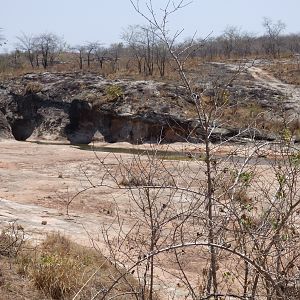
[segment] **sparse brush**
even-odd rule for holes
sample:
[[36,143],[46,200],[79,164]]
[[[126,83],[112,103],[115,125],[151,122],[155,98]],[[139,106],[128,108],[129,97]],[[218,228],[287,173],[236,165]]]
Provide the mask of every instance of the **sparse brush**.
[[129,176],[124,176],[120,182],[120,185],[131,187],[146,186],[153,185],[153,182],[147,182],[146,179],[140,176],[136,176],[132,174],[129,174]]
[[[95,250],[80,246],[72,242],[65,237],[59,234],[50,234],[40,246],[35,251],[29,250],[25,251],[18,257],[19,269],[19,273],[27,276],[32,279],[34,285],[46,295],[54,299],[72,299],[77,292],[84,286],[86,287],[81,291],[79,299],[90,299],[92,294],[96,293],[100,289],[106,290],[112,283],[114,278],[127,271],[117,269],[100,253]],[[134,286],[138,289],[138,286],[132,277],[124,276],[125,279],[120,281],[112,291],[110,295],[123,294]],[[117,299],[132,299],[131,297],[127,298],[121,296]]]
[[26,85],[24,93],[26,95],[30,94],[34,94],[38,93],[42,91],[43,87],[40,83],[36,82],[30,82]]
[[137,156],[128,164],[124,164],[120,169],[121,179],[119,180],[119,184],[124,186],[131,187],[141,187],[158,186],[162,187],[171,186],[176,186],[176,183],[165,167],[163,159],[159,158],[158,160],[153,157],[148,156],[149,161],[145,161],[141,160],[141,157]]
[[30,275],[34,281],[35,285],[46,293],[50,295],[54,299],[62,299],[65,295],[70,294],[73,288],[77,287],[78,281],[77,283],[78,273],[83,272],[83,266],[79,262],[72,258],[68,257],[61,256],[57,254],[43,254],[38,260],[34,262],[35,267],[30,271]]
[[15,224],[12,224],[12,225],[2,231],[0,235],[0,255],[5,256],[14,257],[17,255],[21,248],[24,242],[24,232],[22,227]]
[[124,93],[122,88],[120,86],[116,85],[111,85],[107,87],[105,91],[109,98],[109,99],[113,100],[117,100],[118,98],[122,97]]
[[54,299],[63,299],[81,284],[81,276],[79,276],[84,270],[84,265],[80,259],[71,253],[70,241],[59,234],[55,235],[49,235],[35,254],[32,250],[24,252],[18,259],[19,265],[19,273],[27,275],[33,280],[35,286]]

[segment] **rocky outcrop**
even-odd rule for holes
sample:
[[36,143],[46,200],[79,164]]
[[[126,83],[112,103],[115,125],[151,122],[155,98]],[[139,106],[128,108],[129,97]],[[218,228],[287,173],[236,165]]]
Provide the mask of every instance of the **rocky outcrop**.
[[196,138],[189,136],[195,113],[194,106],[185,100],[185,91],[183,87],[151,81],[145,81],[107,80],[102,77],[91,74],[82,74],[78,73],[64,74],[42,73],[44,74],[27,74],[20,78],[15,78],[4,83],[0,91],[0,108],[3,112],[1,120],[1,131],[7,137],[12,136],[18,140],[25,140],[29,138],[50,139],[67,139],[72,143],[87,144],[94,140],[104,140],[109,142],[126,141],[133,143],[162,140],[164,143]]
[[[44,139],[65,139],[75,144],[87,144],[94,140],[101,140],[109,142],[126,141],[133,143],[141,143],[149,141],[172,142],[183,141],[200,142],[203,136],[194,103],[187,96],[184,87],[173,84],[151,81],[109,80],[92,73],[46,73],[30,74],[4,81],[0,86],[0,137],[13,137],[18,140],[25,140],[29,138]],[[237,88],[229,86],[228,88],[231,93],[230,101],[236,103],[237,99],[247,96],[247,101],[253,97],[257,102],[258,93],[262,93],[262,98],[266,98],[266,91],[260,91],[241,87]],[[213,123],[214,131],[211,137],[212,142],[236,135],[239,129],[228,126],[225,128]],[[268,139],[270,136],[260,132],[254,134],[257,138]],[[205,93],[210,97],[209,93],[210,89],[203,81],[201,85],[206,87]],[[209,78],[206,82],[211,82]],[[211,93],[215,92],[212,88]]]
[[0,139],[3,138],[11,138],[12,136],[11,132],[11,128],[6,118],[2,112],[0,110]]

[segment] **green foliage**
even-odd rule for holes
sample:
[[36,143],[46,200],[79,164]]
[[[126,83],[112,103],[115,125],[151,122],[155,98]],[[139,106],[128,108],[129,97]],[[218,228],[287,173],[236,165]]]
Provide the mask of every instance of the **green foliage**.
[[227,277],[231,276],[231,273],[228,271],[227,271],[222,274],[224,275],[222,276]]
[[110,99],[115,100],[123,96],[124,93],[122,88],[120,86],[116,85],[111,85],[107,87],[105,91],[107,95],[108,95]]
[[278,199],[282,199],[286,197],[286,196],[285,192],[281,189],[278,191],[277,190],[276,197]]
[[300,164],[300,152],[298,152],[290,156],[290,160],[293,165],[295,166],[299,166]]
[[277,173],[276,176],[277,181],[279,185],[279,188],[277,192],[276,193],[276,198],[278,199],[282,199],[286,197],[286,194],[284,190],[284,187],[287,181],[287,179],[285,175],[283,174]]
[[279,220],[274,218],[273,217],[270,221],[270,223],[272,227],[273,230],[276,230],[277,229],[279,224]]
[[250,214],[243,213],[240,217],[240,224],[245,228],[249,228],[247,229],[254,228],[255,226],[255,222],[253,216],[249,215]]
[[283,186],[286,182],[286,176],[283,174],[278,174],[277,172],[276,177],[278,182],[281,187],[283,187]]
[[247,186],[248,186],[253,178],[253,174],[254,176],[253,172],[242,172],[239,176],[239,181],[246,185]]
[[228,90],[222,89],[223,90],[219,91],[219,95],[220,105],[228,104],[230,98],[230,94]]
[[246,204],[241,206],[242,209],[247,211],[250,212],[254,209],[253,205],[250,203]]
[[282,130],[281,134],[283,141],[286,141],[284,142],[289,143],[291,141],[292,137],[292,133],[290,129],[286,128]]

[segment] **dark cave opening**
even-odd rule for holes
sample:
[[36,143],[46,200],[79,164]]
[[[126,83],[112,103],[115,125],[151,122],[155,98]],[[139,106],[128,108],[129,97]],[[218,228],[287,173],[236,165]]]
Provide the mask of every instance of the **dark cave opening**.
[[24,141],[28,139],[32,134],[35,128],[34,122],[31,121],[33,120],[23,119],[18,119],[11,125],[12,133],[15,139],[19,141]]

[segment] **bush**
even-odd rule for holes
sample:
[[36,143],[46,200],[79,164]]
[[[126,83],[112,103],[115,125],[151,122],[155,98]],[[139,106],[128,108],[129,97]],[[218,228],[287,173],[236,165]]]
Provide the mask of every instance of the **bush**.
[[107,87],[105,91],[108,96],[111,100],[116,100],[121,97],[123,96],[123,90],[120,86],[116,85],[111,85]]
[[17,255],[21,248],[24,242],[24,232],[22,227],[17,225],[13,224],[1,232],[0,237],[0,255],[5,256],[14,257]]
[[34,94],[38,93],[42,91],[43,87],[40,83],[36,82],[31,82],[27,84],[25,88],[24,94],[26,95],[30,94]]
[[[19,273],[27,276],[33,281],[34,285],[46,295],[54,299],[72,299],[74,296],[87,281],[89,279],[88,283],[78,299],[90,299],[92,294],[96,293],[101,286],[104,290],[110,286],[114,278],[118,277],[123,271],[115,268],[102,254],[95,250],[87,248],[71,242],[70,240],[59,234],[50,234],[40,246],[35,251],[29,250],[22,253],[18,259],[19,269]],[[129,290],[135,285],[138,290],[138,285],[133,278],[128,275],[124,277],[111,293],[111,296],[117,293],[121,294]],[[121,296],[117,299],[134,299],[129,296],[126,298]],[[96,276],[92,276],[98,268]]]

